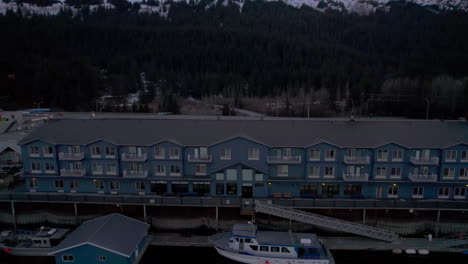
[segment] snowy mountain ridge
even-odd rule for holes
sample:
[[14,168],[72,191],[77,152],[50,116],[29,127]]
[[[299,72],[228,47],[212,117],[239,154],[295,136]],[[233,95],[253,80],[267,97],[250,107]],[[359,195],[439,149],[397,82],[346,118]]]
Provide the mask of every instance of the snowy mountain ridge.
[[[264,0],[268,2],[282,1],[286,4],[299,8],[303,6],[307,6],[322,11],[329,9],[337,10],[345,12],[354,12],[364,15],[372,13],[378,10],[388,10],[390,2],[405,2],[412,3],[429,8],[434,11],[451,10],[457,10],[468,11],[468,0]],[[24,13],[43,15],[57,15],[61,10],[68,9],[76,13],[80,8],[87,7],[92,11],[101,6],[107,9],[116,8],[106,0],[103,0],[101,5],[84,5],[80,7],[69,6],[64,0],[51,1],[50,5],[37,5],[32,1],[25,2],[10,0],[0,0],[0,14],[5,14],[8,10],[15,11],[20,10]],[[145,0],[128,0],[129,3],[140,3],[139,13],[158,13],[166,18],[170,9],[171,2],[183,2],[200,4],[200,0],[155,0],[150,3]],[[245,0],[213,0],[205,6],[207,8],[218,2],[222,2],[223,6],[232,3],[238,5],[241,11]]]

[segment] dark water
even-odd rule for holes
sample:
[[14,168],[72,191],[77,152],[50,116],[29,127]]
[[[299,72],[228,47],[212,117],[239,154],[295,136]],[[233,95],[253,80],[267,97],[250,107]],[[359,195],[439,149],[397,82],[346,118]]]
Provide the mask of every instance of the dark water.
[[[425,256],[417,255],[395,255],[390,252],[375,252],[353,251],[333,251],[332,253],[337,264],[468,264],[468,255],[464,255],[460,253],[431,253]],[[168,263],[183,264],[201,263],[206,264],[239,264],[235,262],[218,255],[216,251],[212,248],[192,247],[149,247],[139,264],[164,264]],[[54,259],[49,257],[15,257],[0,253],[0,264],[54,264]]]

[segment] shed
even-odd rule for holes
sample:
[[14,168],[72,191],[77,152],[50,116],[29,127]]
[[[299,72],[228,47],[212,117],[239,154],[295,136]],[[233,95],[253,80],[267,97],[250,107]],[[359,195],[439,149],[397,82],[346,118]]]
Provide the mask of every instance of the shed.
[[148,245],[147,234],[149,225],[140,221],[133,219],[123,215],[114,213],[106,216],[96,218],[85,222],[81,225],[59,244],[49,255],[54,255],[57,264],[66,263],[90,264],[95,263],[130,264],[137,263],[141,255]]

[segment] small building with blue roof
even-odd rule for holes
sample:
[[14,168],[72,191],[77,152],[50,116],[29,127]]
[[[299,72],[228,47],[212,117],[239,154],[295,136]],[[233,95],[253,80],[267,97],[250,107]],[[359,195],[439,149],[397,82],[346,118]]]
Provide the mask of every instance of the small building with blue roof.
[[149,243],[147,236],[149,225],[145,223],[120,214],[115,213],[105,216],[96,218],[85,222],[74,231],[53,250],[49,255],[54,255],[57,264],[68,264],[72,263],[85,264],[99,263],[100,264],[106,263],[119,264],[133,264],[139,261]]

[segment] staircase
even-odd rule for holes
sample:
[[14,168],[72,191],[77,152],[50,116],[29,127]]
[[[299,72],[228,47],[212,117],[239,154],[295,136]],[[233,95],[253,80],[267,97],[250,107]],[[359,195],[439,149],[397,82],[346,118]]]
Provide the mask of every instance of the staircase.
[[361,224],[315,214],[281,206],[271,204],[256,200],[255,203],[255,212],[259,212],[306,223],[321,227],[340,231],[369,237],[390,242],[398,241],[399,237],[395,232],[390,231]]

